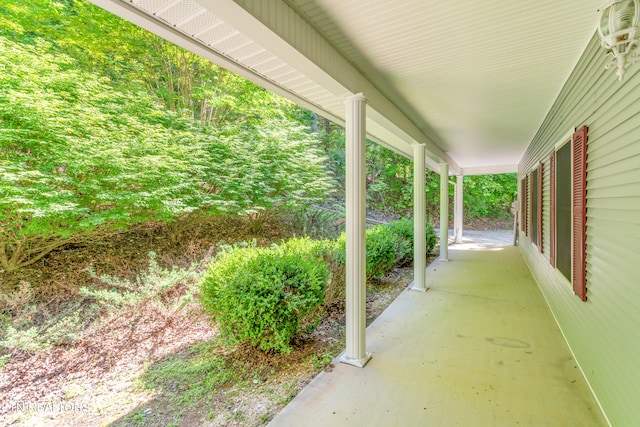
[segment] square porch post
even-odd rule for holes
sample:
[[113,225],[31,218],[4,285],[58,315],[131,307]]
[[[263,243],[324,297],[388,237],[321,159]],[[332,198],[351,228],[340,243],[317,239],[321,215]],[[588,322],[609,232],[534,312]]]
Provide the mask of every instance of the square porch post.
[[365,333],[366,329],[366,250],[365,241],[366,219],[366,166],[365,162],[366,120],[366,98],[361,94],[356,94],[346,98],[346,123],[345,127],[346,139],[346,353],[341,357],[341,362],[363,368],[371,356],[366,351]]
[[440,174],[440,259],[444,261],[448,261],[448,216],[449,212],[448,207],[449,202],[448,197],[448,188],[449,182],[448,175],[449,165],[445,162],[440,164],[441,169]]
[[463,187],[464,175],[458,175],[456,179],[455,191],[454,208],[454,229],[455,243],[463,243],[462,239],[463,229],[463,208],[464,204],[463,199]]
[[412,290],[421,291],[426,291],[426,221],[425,212],[426,208],[425,159],[425,148],[423,144],[417,144],[413,146],[414,152],[413,160],[414,162],[414,280]]

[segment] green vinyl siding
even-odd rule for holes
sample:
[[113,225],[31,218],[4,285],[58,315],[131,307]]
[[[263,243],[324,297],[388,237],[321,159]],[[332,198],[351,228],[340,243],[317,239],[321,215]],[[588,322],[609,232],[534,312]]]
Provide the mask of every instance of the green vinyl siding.
[[[605,70],[604,65],[610,60],[594,35],[531,142],[519,166],[520,179],[540,162],[545,162],[543,189],[545,202],[549,191],[548,169],[550,153],[571,129],[588,125],[586,252],[587,301],[583,302],[574,294],[569,280],[549,263],[549,251],[539,253],[530,237],[521,236],[521,249],[574,355],[611,425],[628,427],[640,425],[640,161],[640,64],[630,66],[623,82],[618,82],[613,69]],[[543,241],[548,242],[549,225],[548,204],[543,206]],[[557,176],[557,183],[566,182],[566,177]],[[557,216],[558,228],[565,227]],[[560,248],[556,254],[559,262]]]

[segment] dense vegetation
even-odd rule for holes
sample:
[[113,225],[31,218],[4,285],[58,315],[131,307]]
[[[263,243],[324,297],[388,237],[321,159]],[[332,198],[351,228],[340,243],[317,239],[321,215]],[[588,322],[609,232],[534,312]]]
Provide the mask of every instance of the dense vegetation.
[[[39,37],[64,22],[40,21],[34,16],[24,22],[44,28],[23,28],[13,21],[11,29],[21,36],[17,42],[0,35],[0,120],[2,124],[0,166],[1,175],[0,222],[2,237],[0,244],[0,265],[7,273],[30,265],[52,250],[70,242],[95,238],[107,232],[142,222],[157,221],[177,223],[174,229],[179,233],[180,223],[188,222],[192,213],[252,215],[257,220],[261,217],[321,200],[334,188],[322,153],[315,148],[317,140],[286,114],[293,106],[260,88],[230,74],[223,90],[228,101],[215,108],[203,100],[196,106],[192,98],[199,87],[190,82],[190,100],[171,102],[149,89],[158,82],[135,80],[129,85],[105,72],[90,71],[83,54],[73,57],[67,54],[94,48],[93,57],[101,58],[108,54],[91,44],[99,35],[90,36],[82,49]],[[185,60],[209,69],[210,73],[229,74],[182,51]],[[40,10],[36,6],[14,6],[23,18]],[[73,22],[75,7],[58,6]],[[109,24],[116,19],[103,13],[100,21]],[[71,22],[88,31],[91,25]],[[202,116],[202,106],[208,111],[206,121]],[[167,56],[176,49],[167,45]],[[217,95],[205,98],[212,103]],[[141,33],[130,25],[133,34]],[[81,9],[89,6],[79,3]]]
[[[308,238],[294,238],[269,248],[261,248],[254,245],[242,245],[228,248],[220,252],[203,278],[201,292],[204,305],[219,323],[221,333],[231,346],[245,342],[260,349],[289,353],[292,349],[292,340],[307,329],[315,327],[322,316],[321,306],[326,307],[344,298],[344,267],[346,262],[344,233],[336,240],[312,240]],[[392,268],[413,261],[413,221],[404,219],[368,229],[366,233],[366,272],[368,281],[379,279]],[[428,252],[432,251],[437,240],[433,228],[427,224],[426,246]]]

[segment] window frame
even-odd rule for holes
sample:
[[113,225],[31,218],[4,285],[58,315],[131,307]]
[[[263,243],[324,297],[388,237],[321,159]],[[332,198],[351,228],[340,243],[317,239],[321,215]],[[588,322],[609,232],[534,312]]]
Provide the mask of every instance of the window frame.
[[530,236],[533,244],[538,248],[538,252],[543,253],[543,232],[544,228],[543,213],[543,201],[544,191],[543,187],[544,181],[544,165],[541,161],[536,167],[532,168],[523,180],[526,180],[525,189],[525,197],[527,202],[524,207],[529,210],[525,213],[526,217],[525,230],[525,235]]
[[521,212],[521,229],[524,235],[527,236],[529,235],[529,213],[528,215],[529,205],[528,199],[529,195],[529,174],[526,174],[521,181],[522,185],[521,186],[522,201]]
[[544,165],[541,161],[537,168],[537,195],[536,193],[537,201],[537,244],[539,252],[543,254],[543,241],[544,223],[543,219],[544,195],[544,191],[543,187],[544,183]]
[[[549,159],[550,163],[550,243],[549,261],[552,267],[558,271],[558,275],[569,282],[574,292],[582,301],[586,301],[586,208],[587,198],[586,191],[587,181],[586,177],[587,163],[588,127],[583,126],[579,128],[573,128],[556,143]],[[571,264],[569,279],[558,269],[557,262],[558,249],[557,242],[557,211],[558,207],[557,198],[558,184],[557,180],[558,174],[557,152],[567,144],[570,144],[570,198],[568,202],[570,206],[570,219],[571,229],[569,233],[571,237],[570,242],[570,256]],[[576,177],[576,161],[580,161],[581,171],[581,177]],[[581,145],[582,152],[576,153],[577,138],[582,138]],[[578,203],[580,211],[575,211]]]
[[540,221],[539,214],[540,209],[539,191],[540,193],[539,182],[539,169],[537,165],[536,167],[532,168],[528,175],[530,180],[529,191],[530,219],[530,236],[532,244],[539,246],[540,229],[539,225]]

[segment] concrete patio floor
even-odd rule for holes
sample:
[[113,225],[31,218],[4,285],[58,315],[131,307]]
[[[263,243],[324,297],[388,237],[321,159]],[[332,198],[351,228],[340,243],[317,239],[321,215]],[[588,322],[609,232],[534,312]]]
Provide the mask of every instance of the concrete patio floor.
[[471,242],[465,239],[465,243],[449,247],[450,262],[437,261],[427,268],[428,292],[404,291],[367,330],[367,350],[374,355],[364,369],[335,362],[333,371],[321,373],[271,422],[270,426],[596,426],[606,426],[607,422],[575,362],[547,306],[518,249],[503,243]]

